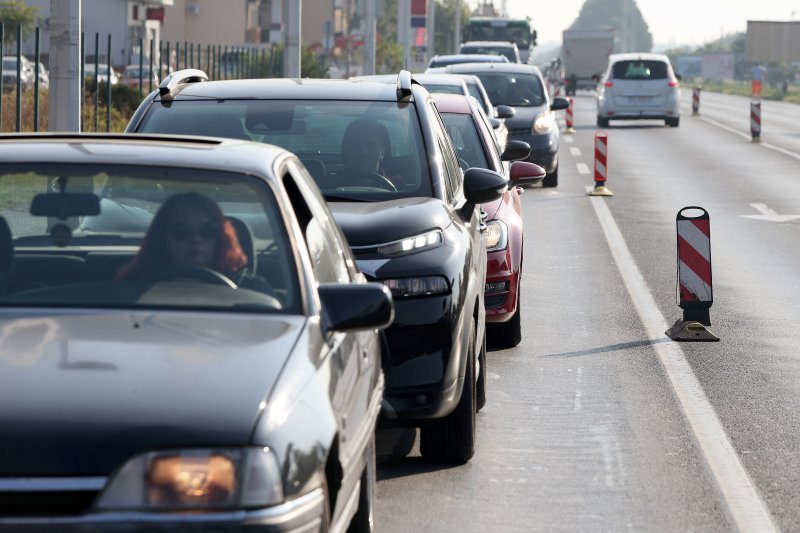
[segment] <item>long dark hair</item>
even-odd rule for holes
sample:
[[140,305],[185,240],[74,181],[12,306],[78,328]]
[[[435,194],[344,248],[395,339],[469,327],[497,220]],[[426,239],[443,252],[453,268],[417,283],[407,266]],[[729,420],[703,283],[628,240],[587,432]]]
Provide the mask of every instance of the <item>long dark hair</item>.
[[240,245],[233,225],[227,220],[216,202],[197,192],[177,193],[165,200],[155,215],[140,247],[139,253],[133,260],[122,267],[117,275],[117,279],[138,279],[148,273],[153,272],[168,266],[167,239],[167,226],[172,214],[177,208],[187,206],[202,210],[220,229],[216,239],[216,245],[210,268],[227,275],[234,274],[247,264],[247,257]]

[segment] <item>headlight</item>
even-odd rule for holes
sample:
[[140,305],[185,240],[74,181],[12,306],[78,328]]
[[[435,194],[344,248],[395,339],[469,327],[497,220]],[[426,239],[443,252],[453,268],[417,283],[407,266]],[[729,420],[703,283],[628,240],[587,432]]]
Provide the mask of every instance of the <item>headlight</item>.
[[401,298],[417,296],[428,296],[448,293],[450,289],[447,279],[441,276],[428,276],[424,277],[387,279],[380,281],[389,288],[394,298]]
[[97,504],[97,510],[198,510],[261,507],[280,503],[283,499],[280,470],[275,455],[266,447],[262,448],[181,450],[145,453],[133,457],[112,477]]
[[492,220],[487,223],[487,228],[484,234],[484,242],[487,251],[492,251],[505,249],[507,247],[508,237],[508,232],[507,227],[501,220]]
[[425,249],[435,247],[443,242],[443,237],[441,229],[428,232],[389,243],[378,248],[378,253],[389,256],[395,256],[404,255],[417,252]]
[[553,126],[552,118],[549,113],[541,113],[537,115],[533,123],[532,134],[543,134],[548,133],[552,130]]

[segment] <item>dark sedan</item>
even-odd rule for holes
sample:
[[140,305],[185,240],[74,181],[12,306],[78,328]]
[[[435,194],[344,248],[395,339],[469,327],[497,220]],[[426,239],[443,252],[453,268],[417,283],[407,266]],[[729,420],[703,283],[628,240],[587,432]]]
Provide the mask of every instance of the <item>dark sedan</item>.
[[364,280],[313,181],[296,157],[274,146],[230,140],[168,136],[66,135],[1,137],[0,298],[0,529],[11,531],[263,531],[372,530],[375,477],[375,431],[384,389],[378,331],[392,321],[392,299],[385,286]]
[[175,72],[145,99],[129,123],[127,132],[199,133],[253,139],[279,145],[297,154],[311,172],[344,232],[360,267],[369,279],[382,282],[393,291],[397,319],[386,331],[388,343],[384,364],[386,384],[382,413],[384,423],[421,426],[421,453],[427,458],[464,463],[474,454],[476,393],[486,379],[479,366],[485,333],[485,309],[483,299],[486,261],[479,204],[501,197],[509,180],[496,172],[475,168],[462,173],[450,140],[428,92],[404,70],[394,84],[369,81],[306,79],[274,79],[209,81],[201,71]]
[[470,63],[445,67],[444,72],[448,73],[477,75],[481,80],[494,106],[503,105],[514,107],[516,111],[514,116],[506,119],[509,140],[520,140],[528,143],[531,147],[531,153],[527,161],[537,164],[546,170],[547,176],[542,182],[542,187],[554,187],[558,185],[558,165],[559,129],[553,111],[569,108],[568,99],[556,97],[550,102],[541,73],[537,67],[531,65],[494,63]]

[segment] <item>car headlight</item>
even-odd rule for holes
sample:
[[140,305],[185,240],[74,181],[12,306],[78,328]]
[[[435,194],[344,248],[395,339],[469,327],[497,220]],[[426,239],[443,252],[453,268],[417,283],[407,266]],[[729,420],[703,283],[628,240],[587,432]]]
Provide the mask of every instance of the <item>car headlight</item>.
[[553,128],[553,123],[551,115],[548,113],[539,113],[536,117],[533,123],[532,134],[542,134],[549,133]]
[[389,256],[399,256],[414,253],[440,245],[443,241],[443,236],[442,231],[438,229],[383,245],[378,248],[378,253]]
[[450,287],[447,279],[442,276],[427,276],[423,277],[416,277],[379,280],[391,291],[393,298],[404,298],[418,296],[429,296],[449,293]]
[[103,511],[114,510],[199,510],[262,507],[280,503],[283,499],[283,491],[279,466],[275,454],[265,447],[255,448],[213,449],[194,449],[145,453],[133,457],[113,475],[99,499],[96,508]]
[[500,220],[492,220],[487,223],[487,227],[484,233],[484,242],[487,251],[503,250],[507,247],[508,237],[508,230],[506,225]]

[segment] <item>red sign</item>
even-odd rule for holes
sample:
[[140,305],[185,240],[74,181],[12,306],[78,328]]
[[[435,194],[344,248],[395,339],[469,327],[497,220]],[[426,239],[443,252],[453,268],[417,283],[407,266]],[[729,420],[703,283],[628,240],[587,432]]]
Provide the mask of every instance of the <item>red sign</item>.
[[412,0],[411,5],[411,13],[412,17],[415,16],[425,16],[427,12],[427,0]]
[[155,20],[160,22],[163,24],[165,20],[165,9],[162,5],[162,7],[148,7],[146,11],[146,20]]

